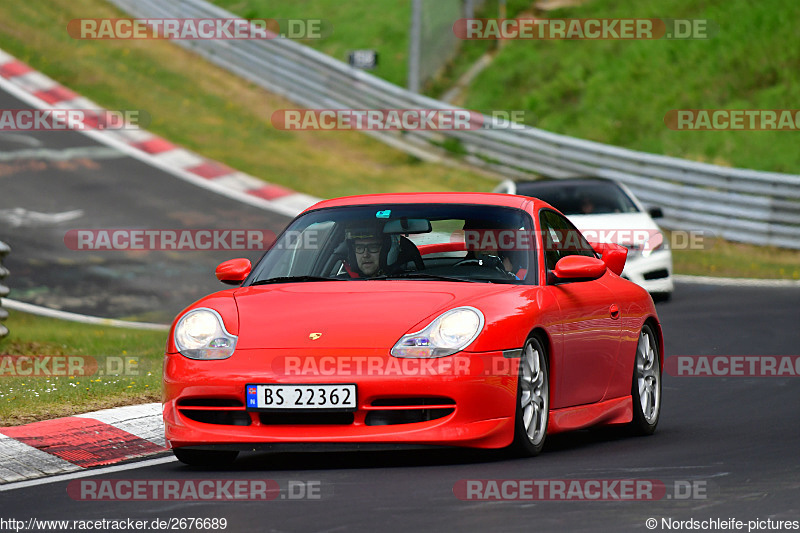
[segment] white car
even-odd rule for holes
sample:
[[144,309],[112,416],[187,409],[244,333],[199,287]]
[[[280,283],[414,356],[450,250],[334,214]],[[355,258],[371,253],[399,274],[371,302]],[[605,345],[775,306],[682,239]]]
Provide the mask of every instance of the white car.
[[549,179],[516,182],[505,179],[493,192],[535,197],[545,201],[566,215],[579,230],[592,242],[611,242],[625,246],[629,250],[623,276],[648,290],[656,301],[664,301],[670,298],[674,288],[672,277],[672,258],[667,239],[653,219],[663,216],[661,209],[656,207],[646,210],[629,189],[623,184],[603,178],[589,177],[585,178]]

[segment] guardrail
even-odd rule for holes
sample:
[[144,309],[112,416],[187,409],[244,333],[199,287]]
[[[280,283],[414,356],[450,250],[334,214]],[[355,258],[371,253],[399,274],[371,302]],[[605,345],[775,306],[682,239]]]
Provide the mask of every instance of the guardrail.
[[2,308],[2,298],[8,295],[9,291],[8,287],[2,284],[2,281],[8,276],[9,272],[3,265],[3,259],[10,251],[10,247],[2,241],[0,241],[0,338],[5,337],[9,332],[8,330],[2,322],[8,317],[8,311]]
[[[395,147],[427,160],[447,160],[450,154],[439,147],[448,137],[457,141],[464,161],[473,166],[517,178],[545,175],[558,178],[589,174],[616,179],[628,185],[644,203],[661,206],[665,215],[662,225],[676,229],[703,229],[733,241],[800,249],[800,175],[793,175],[724,167],[635,151],[555,134],[531,127],[519,129],[486,129],[442,132],[410,131],[395,133],[371,131],[367,133]],[[266,40],[179,40],[174,42],[203,56],[212,62],[270,91],[308,108],[361,109],[457,109],[439,101],[410,92],[288,39]],[[202,0],[108,0],[136,18],[229,18],[235,15]]]

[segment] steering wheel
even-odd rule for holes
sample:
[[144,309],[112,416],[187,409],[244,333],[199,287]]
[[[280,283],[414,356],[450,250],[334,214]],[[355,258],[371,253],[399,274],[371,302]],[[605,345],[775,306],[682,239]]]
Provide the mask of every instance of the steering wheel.
[[503,274],[504,277],[515,277],[513,273],[508,272],[504,267],[502,259],[495,255],[487,255],[480,258],[468,258],[460,260],[453,265],[454,267],[471,266],[475,266],[492,268]]

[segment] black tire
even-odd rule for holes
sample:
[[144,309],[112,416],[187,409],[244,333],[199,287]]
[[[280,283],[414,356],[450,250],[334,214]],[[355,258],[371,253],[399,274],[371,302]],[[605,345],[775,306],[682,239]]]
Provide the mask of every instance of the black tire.
[[662,380],[661,367],[662,355],[653,329],[649,324],[645,324],[642,328],[636,350],[631,392],[633,404],[633,419],[630,425],[633,434],[640,435],[650,435],[654,433],[660,417]]
[[210,467],[214,467],[227,466],[234,462],[239,453],[238,451],[216,450],[201,450],[181,448],[174,448],[173,452],[176,458],[182,463],[193,466]]
[[516,404],[514,440],[510,447],[514,454],[524,456],[536,456],[542,451],[546,438],[549,410],[549,370],[547,353],[542,342],[537,337],[531,337],[526,342],[523,349],[518,372],[517,400]]

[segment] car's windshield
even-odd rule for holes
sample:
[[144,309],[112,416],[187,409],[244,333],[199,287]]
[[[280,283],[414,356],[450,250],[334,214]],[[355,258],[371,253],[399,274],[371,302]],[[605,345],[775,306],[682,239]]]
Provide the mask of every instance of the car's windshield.
[[528,182],[518,184],[517,194],[535,197],[545,201],[566,215],[583,215],[639,212],[637,207],[621,188],[612,182],[600,180],[588,180],[576,182],[555,180],[556,181]]
[[523,210],[495,206],[451,204],[387,204],[328,208],[309,212],[296,219],[277,240],[255,268],[248,281],[249,285],[336,280],[425,280],[497,283],[524,283],[529,277],[535,245],[530,218]]

